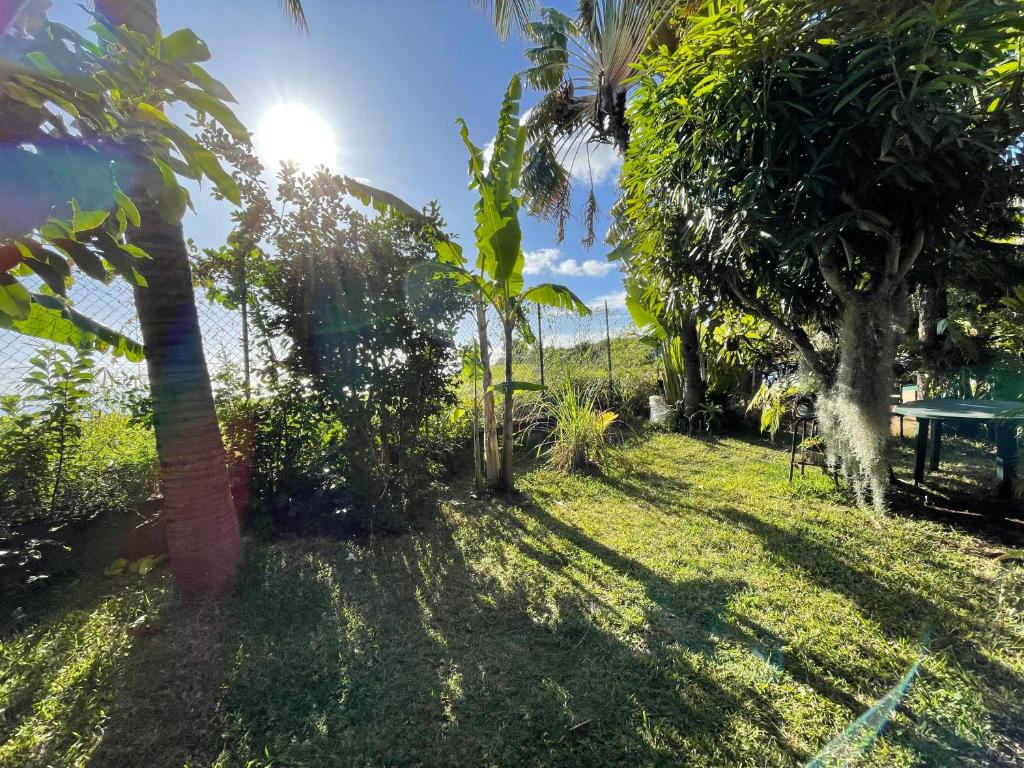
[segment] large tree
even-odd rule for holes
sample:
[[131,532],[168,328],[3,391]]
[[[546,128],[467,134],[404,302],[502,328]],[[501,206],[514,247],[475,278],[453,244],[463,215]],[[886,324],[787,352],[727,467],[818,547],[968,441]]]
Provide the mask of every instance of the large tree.
[[[173,569],[184,587],[212,591],[224,587],[233,573],[238,551],[238,530],[225,474],[223,450],[209,390],[180,221],[189,197],[176,178],[209,179],[224,196],[237,202],[238,190],[214,157],[161,113],[163,104],[180,101],[197,112],[208,114],[242,137],[248,136],[223,101],[231,95],[198,64],[210,56],[205,44],[188,29],[163,37],[155,26],[155,7],[141,3],[125,9],[102,8],[94,28],[102,44],[97,46],[66,27],[45,21],[45,4],[28,3],[4,43],[21,50],[24,61],[4,73],[4,131],[18,138],[12,162],[5,163],[3,181],[19,184],[21,204],[7,209],[17,214],[4,223],[3,292],[10,298],[0,320],[23,332],[38,332],[38,310],[59,314],[63,342],[101,341],[133,355],[134,344],[77,313],[62,299],[76,267],[91,278],[106,279],[115,271],[135,286],[153,390]],[[15,279],[29,269],[44,280],[48,289],[24,302],[26,294]],[[146,28],[148,35],[115,25],[118,21]],[[76,119],[72,130],[65,124],[63,113]]]
[[[1016,0],[897,0],[885,4],[863,0],[838,5],[806,0],[784,2],[712,1],[682,22],[679,46],[644,61],[631,111],[632,141],[624,173],[632,225],[669,243],[667,270],[698,278],[706,289],[763,317],[795,345],[822,387],[821,410],[830,443],[861,495],[882,506],[887,479],[883,457],[896,342],[905,328],[909,286],[947,263],[978,263],[998,256],[991,243],[1019,229],[1022,180],[1020,157],[1021,118],[1020,5]],[[829,330],[838,344],[838,365],[813,342],[809,330]]]

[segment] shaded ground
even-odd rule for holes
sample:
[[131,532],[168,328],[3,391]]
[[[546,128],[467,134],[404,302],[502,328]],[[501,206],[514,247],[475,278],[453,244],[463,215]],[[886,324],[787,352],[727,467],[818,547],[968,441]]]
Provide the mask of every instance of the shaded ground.
[[[787,453],[754,439],[707,442],[665,434],[627,448],[605,478],[568,478],[537,468],[522,478],[522,494],[508,503],[478,502],[453,489],[436,520],[415,533],[366,543],[302,540],[250,545],[238,594],[220,606],[180,606],[164,576],[118,579],[90,577],[66,586],[66,604],[9,630],[0,647],[0,765],[184,766],[478,765],[802,765],[815,756],[906,675],[928,642],[920,672],[880,738],[856,765],[1024,765],[1024,632],[1021,570],[995,563],[994,557],[1019,535],[1012,520],[993,526],[979,517],[969,534],[953,527],[932,507],[883,519],[853,507],[816,471],[791,486],[786,483]],[[846,764],[850,745],[828,764]]]

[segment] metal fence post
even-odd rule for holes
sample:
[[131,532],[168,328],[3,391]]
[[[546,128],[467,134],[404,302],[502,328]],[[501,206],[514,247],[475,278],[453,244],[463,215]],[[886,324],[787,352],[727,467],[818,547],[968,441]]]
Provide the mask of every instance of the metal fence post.
[[613,377],[612,356],[610,331],[609,312],[608,303],[606,299],[604,304],[606,331],[607,355],[609,386],[611,391],[614,387]]
[[245,402],[249,403],[251,399],[251,379],[248,314],[248,287],[246,255],[244,247],[241,251],[240,273],[241,281],[241,302],[242,340],[244,387]]
[[544,352],[541,305],[537,303],[537,316],[538,330],[537,334],[539,354],[540,378],[540,382],[541,386],[545,386],[545,367]]

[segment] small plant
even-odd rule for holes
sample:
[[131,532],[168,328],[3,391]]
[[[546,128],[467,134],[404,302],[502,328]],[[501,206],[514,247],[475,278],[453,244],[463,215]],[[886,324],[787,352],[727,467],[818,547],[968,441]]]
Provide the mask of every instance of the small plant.
[[24,397],[10,396],[3,399],[0,421],[0,507],[7,518],[36,516],[46,510],[52,518],[63,493],[68,467],[80,441],[82,418],[88,407],[90,397],[89,386],[93,381],[92,361],[87,352],[72,353],[60,348],[48,347],[39,351],[31,360],[32,369],[24,379]]
[[690,433],[702,432],[708,434],[718,431],[721,427],[724,410],[722,406],[709,400],[700,403],[688,419]]
[[544,406],[544,413],[553,423],[551,433],[538,449],[538,453],[547,455],[549,462],[562,471],[577,472],[599,468],[606,458],[608,449],[607,432],[618,417],[615,413],[598,410],[596,406],[598,392],[596,388],[590,388],[580,392],[570,382],[561,387]]
[[157,458],[152,429],[119,410],[119,401],[96,395],[97,383],[91,355],[53,347],[40,350],[31,360],[32,369],[24,380],[24,394],[0,398],[0,517],[8,524],[43,518],[55,522],[72,517],[90,516],[104,510],[128,510],[157,488]]

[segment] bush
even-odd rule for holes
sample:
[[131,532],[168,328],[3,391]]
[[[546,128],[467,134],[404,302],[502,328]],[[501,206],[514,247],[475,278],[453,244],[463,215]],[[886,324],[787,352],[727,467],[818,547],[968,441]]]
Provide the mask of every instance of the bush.
[[0,404],[0,520],[11,524],[40,519],[58,520],[91,516],[106,510],[127,510],[151,495],[158,488],[159,472],[153,429],[125,413],[97,411],[92,358],[87,353],[55,348],[43,348],[32,360],[32,371],[25,377],[25,396],[5,396]]
[[103,511],[129,511],[159,490],[159,464],[154,433],[151,428],[137,422],[131,416],[121,413],[94,413],[82,421],[79,441],[67,464],[67,474],[60,506],[68,513],[77,516],[87,516]]
[[244,511],[252,514],[257,525],[268,520],[279,527],[290,528],[297,526],[299,512],[312,506],[322,506],[333,499],[341,506],[339,490],[343,482],[339,466],[339,445],[343,437],[341,427],[312,391],[290,382],[277,387],[271,394],[247,403],[241,400],[218,396],[223,435],[228,453],[233,495],[240,514]]
[[596,409],[597,392],[594,388],[580,389],[572,383],[565,383],[545,404],[544,410],[551,423],[551,432],[542,444],[540,450],[556,468],[564,471],[577,472],[600,468],[606,458],[608,447],[607,432],[618,417],[615,413]]

